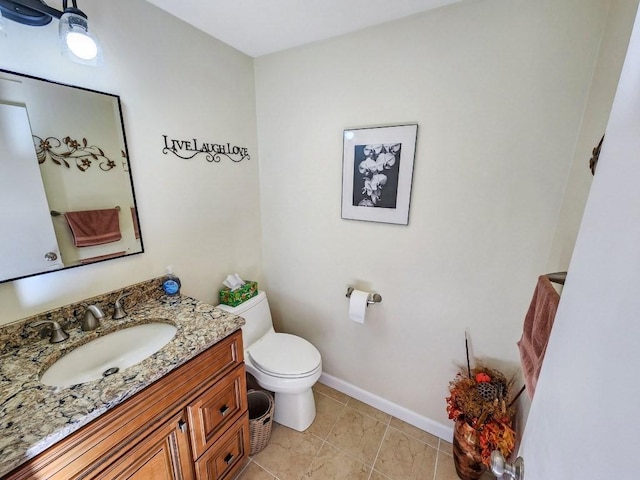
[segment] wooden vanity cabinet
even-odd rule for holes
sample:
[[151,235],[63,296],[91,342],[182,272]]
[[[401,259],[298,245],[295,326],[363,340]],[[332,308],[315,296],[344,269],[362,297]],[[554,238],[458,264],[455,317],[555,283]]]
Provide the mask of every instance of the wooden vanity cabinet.
[[63,480],[99,478],[103,479],[170,480],[230,480],[244,463],[249,454],[249,429],[245,374],[241,331],[237,331],[156,382],[19,467],[8,476],[6,480],[41,479]]

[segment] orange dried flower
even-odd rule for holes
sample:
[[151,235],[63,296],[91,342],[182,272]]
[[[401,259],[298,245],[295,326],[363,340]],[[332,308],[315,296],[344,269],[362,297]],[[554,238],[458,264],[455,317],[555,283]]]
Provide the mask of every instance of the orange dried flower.
[[[450,396],[446,397],[448,417],[453,420],[465,422],[476,430],[481,450],[482,462],[489,467],[491,451],[498,449],[507,459],[515,447],[515,432],[512,427],[515,410],[512,406],[508,406],[508,389],[512,382],[508,382],[503,374],[498,371],[482,366],[471,371],[471,377],[459,373],[449,385]],[[485,399],[479,391],[478,386],[484,383],[493,383],[498,396],[491,400]]]

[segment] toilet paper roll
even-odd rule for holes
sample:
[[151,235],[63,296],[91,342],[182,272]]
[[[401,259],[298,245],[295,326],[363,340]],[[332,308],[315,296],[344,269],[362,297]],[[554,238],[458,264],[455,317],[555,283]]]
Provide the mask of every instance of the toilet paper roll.
[[369,293],[358,290],[353,290],[350,297],[349,312],[349,318],[353,321],[360,323],[364,323]]

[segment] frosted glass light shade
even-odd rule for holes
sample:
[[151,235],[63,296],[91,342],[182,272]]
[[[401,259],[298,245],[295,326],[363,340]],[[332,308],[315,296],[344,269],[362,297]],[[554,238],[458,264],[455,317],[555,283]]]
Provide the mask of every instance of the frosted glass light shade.
[[62,54],[67,57],[76,62],[91,65],[95,65],[99,63],[101,59],[101,48],[95,36],[89,32],[87,19],[79,14],[67,9],[60,19],[59,28],[59,32]]

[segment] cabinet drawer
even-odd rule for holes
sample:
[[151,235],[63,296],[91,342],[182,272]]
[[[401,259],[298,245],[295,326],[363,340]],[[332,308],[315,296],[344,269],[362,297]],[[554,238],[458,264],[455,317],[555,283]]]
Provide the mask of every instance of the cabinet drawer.
[[197,480],[219,480],[225,478],[229,478],[244,464],[243,460],[247,458],[249,453],[249,428],[248,413],[245,413],[238,421],[229,428],[219,440],[217,444],[205,452],[195,464],[196,476]]
[[244,366],[240,365],[231,373],[204,392],[187,406],[187,411],[189,422],[192,443],[193,459],[197,460],[217,439],[228,426],[237,420],[247,409],[246,380]]

